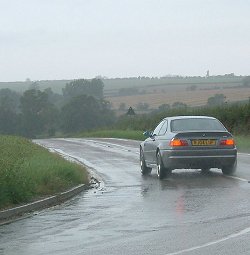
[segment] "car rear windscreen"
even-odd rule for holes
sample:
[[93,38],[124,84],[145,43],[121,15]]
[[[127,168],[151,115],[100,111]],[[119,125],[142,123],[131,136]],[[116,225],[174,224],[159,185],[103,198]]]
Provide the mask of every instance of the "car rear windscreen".
[[224,126],[217,120],[216,119],[200,118],[189,118],[187,119],[180,119],[172,120],[171,123],[171,128],[172,132],[185,131],[224,131],[226,130]]

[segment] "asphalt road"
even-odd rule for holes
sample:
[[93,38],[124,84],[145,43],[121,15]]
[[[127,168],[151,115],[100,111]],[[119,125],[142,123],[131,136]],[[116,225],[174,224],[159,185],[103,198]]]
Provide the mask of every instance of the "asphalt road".
[[29,217],[7,225],[0,226],[0,254],[36,255],[45,254],[61,255],[90,254],[155,254],[159,255],[182,254],[250,254],[250,182],[250,155],[244,154],[238,154],[238,169],[234,177],[224,177],[220,171],[213,169],[208,175],[203,175],[200,171],[184,170],[176,170],[169,178],[159,181],[154,170],[150,176],[144,177],[140,176],[139,161],[139,142],[133,141],[110,139],[52,139],[36,141],[51,149],[85,163],[102,178],[102,184],[97,188],[86,191],[66,203],[37,213]]

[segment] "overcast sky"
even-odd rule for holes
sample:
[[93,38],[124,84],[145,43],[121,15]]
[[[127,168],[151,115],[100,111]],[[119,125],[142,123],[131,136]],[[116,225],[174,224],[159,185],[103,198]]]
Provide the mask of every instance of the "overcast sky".
[[207,70],[212,74],[234,73],[238,75],[250,75],[250,0],[121,0],[0,0],[0,81],[9,81],[24,80],[28,77],[32,80],[92,78],[98,75],[110,77],[153,76],[163,76],[168,74],[191,75],[199,75],[204,76]]

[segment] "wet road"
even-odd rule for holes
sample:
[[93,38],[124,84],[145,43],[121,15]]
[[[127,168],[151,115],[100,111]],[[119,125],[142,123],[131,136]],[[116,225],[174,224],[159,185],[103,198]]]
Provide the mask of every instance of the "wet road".
[[52,139],[50,140],[38,140],[40,144],[83,162],[99,174],[103,182],[98,189],[92,189],[83,193],[64,204],[40,212],[28,218],[0,227],[0,254],[36,255],[43,254],[67,255],[84,254],[155,254],[159,255],[182,254],[250,254],[250,182],[250,155],[242,154],[238,156],[238,170],[233,178],[223,176],[220,171],[214,170],[207,175],[202,175],[199,171],[183,170],[173,171],[172,176],[159,182],[154,169],[149,177],[141,177],[139,167],[139,142],[133,141],[109,139]]

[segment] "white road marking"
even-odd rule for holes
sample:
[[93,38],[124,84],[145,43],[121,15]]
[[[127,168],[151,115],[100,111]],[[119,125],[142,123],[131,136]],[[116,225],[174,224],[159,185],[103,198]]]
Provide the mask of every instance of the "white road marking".
[[235,176],[228,176],[224,175],[224,177],[233,179],[245,182],[249,182],[249,180]]
[[197,250],[203,248],[205,248],[209,246],[215,245],[222,242],[238,237],[242,235],[244,235],[250,232],[250,227],[246,228],[241,231],[227,236],[223,238],[219,239],[218,240],[209,242],[202,245],[196,246],[186,249],[171,253],[167,253],[166,255],[174,255],[183,254],[183,253],[192,251]]

